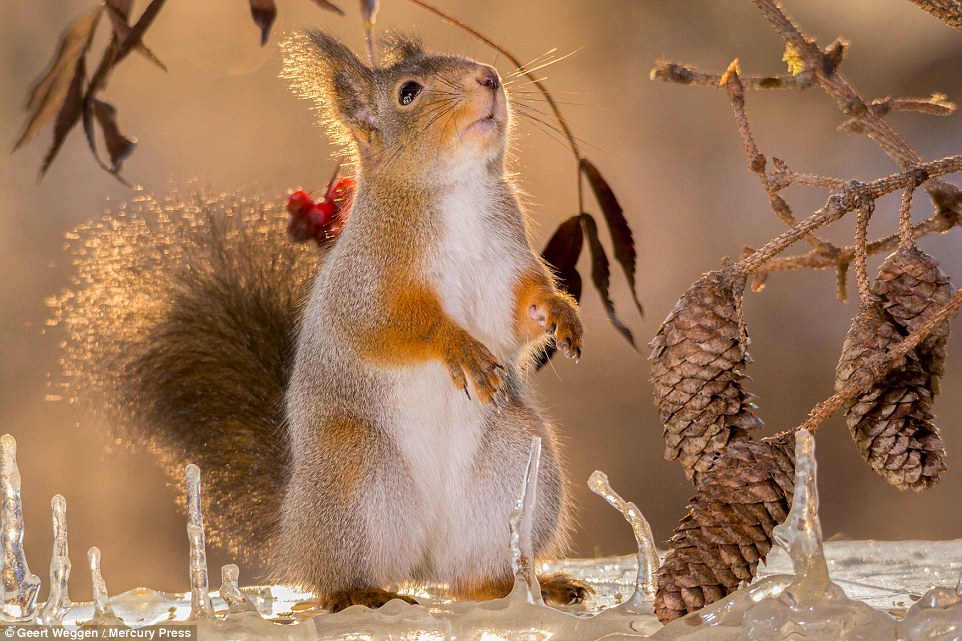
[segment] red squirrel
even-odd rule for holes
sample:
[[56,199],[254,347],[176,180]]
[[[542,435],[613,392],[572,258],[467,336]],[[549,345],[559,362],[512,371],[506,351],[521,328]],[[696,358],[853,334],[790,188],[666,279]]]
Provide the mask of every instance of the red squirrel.
[[[389,588],[408,582],[443,582],[457,598],[504,597],[512,586],[508,520],[525,468],[532,436],[542,437],[543,451],[532,539],[537,557],[560,555],[566,549],[571,510],[555,431],[535,406],[527,382],[534,358],[551,339],[570,358],[581,356],[583,330],[576,301],[557,289],[553,275],[531,246],[526,217],[504,163],[511,115],[504,86],[494,68],[461,57],[427,53],[417,40],[394,35],[385,42],[381,64],[369,67],[333,35],[311,30],[286,42],[284,73],[299,94],[310,99],[358,180],[348,222],[330,248],[319,253],[286,240],[279,208],[251,199],[223,195],[132,206],[113,222],[94,224],[79,235],[99,239],[81,250],[79,287],[62,298],[61,315],[71,333],[66,360],[79,388],[103,392],[135,441],[147,441],[171,469],[193,460],[203,471],[213,534],[236,552],[264,549],[272,580],[309,587],[331,611],[358,604],[376,607],[399,595]],[[565,576],[544,577],[543,592],[550,601],[571,602],[584,598],[588,587]]]

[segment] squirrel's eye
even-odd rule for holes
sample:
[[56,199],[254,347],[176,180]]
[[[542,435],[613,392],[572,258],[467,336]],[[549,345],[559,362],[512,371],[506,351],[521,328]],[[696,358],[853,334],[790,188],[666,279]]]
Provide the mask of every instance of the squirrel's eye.
[[419,95],[423,88],[418,82],[410,81],[406,82],[399,88],[398,99],[401,105],[408,105],[412,103],[415,98]]

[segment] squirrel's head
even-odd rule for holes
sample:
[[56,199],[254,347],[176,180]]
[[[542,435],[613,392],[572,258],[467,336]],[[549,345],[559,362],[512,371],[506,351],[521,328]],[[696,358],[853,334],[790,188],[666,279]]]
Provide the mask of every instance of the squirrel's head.
[[369,67],[338,39],[319,30],[292,35],[285,43],[284,76],[290,79],[297,94],[313,100],[333,139],[360,163],[362,172],[386,176],[423,176],[428,181],[480,169],[500,173],[503,169],[509,115],[505,91],[495,69],[459,56],[426,53],[417,40],[393,34],[384,41],[381,66]]

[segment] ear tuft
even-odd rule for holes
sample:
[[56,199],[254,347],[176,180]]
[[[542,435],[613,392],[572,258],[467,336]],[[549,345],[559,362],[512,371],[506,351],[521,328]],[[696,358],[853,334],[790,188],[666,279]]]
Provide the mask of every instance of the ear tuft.
[[424,51],[420,39],[416,36],[399,32],[393,31],[387,33],[382,39],[382,64],[385,66],[391,66],[410,59],[420,57],[424,55]]
[[375,106],[375,83],[374,72],[357,57],[351,49],[333,35],[319,30],[293,33],[282,44],[284,59],[282,76],[290,80],[293,89],[300,97],[314,100],[320,119],[336,142],[350,146],[351,139],[357,142],[369,138],[372,132],[377,129],[377,116]]

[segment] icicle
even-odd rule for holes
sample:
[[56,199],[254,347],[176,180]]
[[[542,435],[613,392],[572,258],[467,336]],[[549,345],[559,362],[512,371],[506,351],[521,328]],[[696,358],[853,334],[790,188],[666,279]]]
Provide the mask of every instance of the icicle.
[[91,547],[88,552],[88,559],[92,578],[93,598],[95,613],[93,618],[89,623],[97,625],[123,625],[123,621],[116,616],[110,603],[107,588],[101,572],[101,553],[97,547]]
[[594,471],[590,477],[588,483],[590,489],[603,498],[611,505],[620,511],[631,526],[638,546],[638,568],[634,592],[630,600],[622,605],[628,611],[643,613],[652,612],[656,589],[655,580],[655,573],[660,564],[660,560],[656,550],[650,525],[641,512],[634,503],[626,501],[611,488],[606,474],[600,471]]
[[791,509],[784,523],[773,528],[773,537],[786,551],[791,559],[795,575],[790,583],[777,597],[765,599],[748,609],[738,621],[743,627],[743,639],[778,639],[797,638],[797,631],[804,629],[806,639],[813,641],[873,641],[896,638],[896,624],[892,618],[862,602],[851,600],[840,587],[831,581],[824,553],[818,514],[817,469],[814,437],[805,429],[796,433],[794,491]]
[[191,619],[199,618],[210,618],[214,616],[212,604],[209,593],[209,584],[201,503],[201,493],[200,470],[195,464],[187,464],[186,469],[187,503],[188,509],[188,523],[187,528],[190,545],[190,568],[192,595],[191,604]]
[[818,513],[817,464],[814,453],[815,447],[815,437],[805,429],[797,433],[793,503],[786,520],[773,528],[773,539],[789,553],[797,581],[792,587],[796,597],[822,599],[830,580],[822,543],[822,533]]
[[544,604],[534,565],[532,547],[532,526],[537,490],[537,479],[540,465],[541,449],[541,437],[533,437],[524,479],[521,486],[518,499],[510,517],[512,564],[515,576],[514,592],[523,591],[529,604]]
[[257,612],[256,608],[246,596],[239,590],[239,569],[237,565],[233,564],[228,564],[221,567],[222,584],[219,590],[220,597],[227,603],[229,610],[229,614],[238,614],[244,612]]
[[64,614],[72,605],[68,592],[68,584],[71,567],[68,551],[66,516],[66,502],[64,497],[58,494],[54,496],[51,502],[53,517],[53,524],[54,540],[52,558],[50,566],[50,579],[51,583],[50,592],[47,600],[39,611],[39,620],[46,625],[61,625]]
[[40,578],[30,572],[23,550],[24,528],[21,497],[21,479],[16,460],[16,441],[13,436],[7,434],[0,437],[0,483],[2,485],[2,526],[3,574],[2,578],[3,600],[0,606],[0,617],[6,621],[24,622],[32,620],[36,615]]

